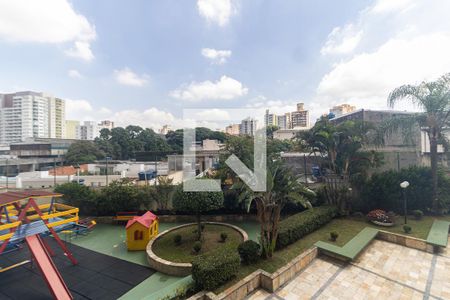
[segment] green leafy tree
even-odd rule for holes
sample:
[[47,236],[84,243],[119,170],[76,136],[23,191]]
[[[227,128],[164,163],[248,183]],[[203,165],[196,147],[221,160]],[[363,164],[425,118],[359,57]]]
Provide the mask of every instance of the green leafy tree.
[[159,176],[157,180],[157,186],[148,186],[146,187],[149,191],[150,196],[157,205],[158,209],[165,211],[169,209],[174,194],[177,187],[176,185],[173,185],[173,179],[166,176]]
[[444,134],[449,129],[450,113],[450,74],[446,74],[435,81],[429,82],[423,82],[418,85],[404,85],[397,88],[392,91],[389,96],[387,102],[390,107],[394,107],[400,100],[407,100],[424,112],[391,119],[381,126],[382,134],[388,136],[401,130],[406,140],[412,138],[412,132],[419,129],[423,130],[427,133],[430,143],[431,176],[432,178],[432,195],[433,203],[432,208],[434,212],[439,212],[438,187],[438,157],[437,148],[439,143],[448,144]]
[[114,214],[120,211],[135,211],[149,208],[152,200],[145,192],[142,187],[135,186],[130,182],[117,180],[102,189],[97,198],[97,211],[101,214]]
[[306,207],[311,207],[309,199],[315,198],[315,193],[302,185],[296,176],[279,160],[274,161],[268,160],[267,171],[266,192],[255,192],[240,180],[234,184],[233,188],[240,191],[239,199],[246,204],[248,210],[250,210],[251,204],[255,202],[257,213],[257,217],[260,224],[260,242],[262,249],[262,257],[267,258],[272,257],[276,244],[279,229],[280,215],[282,209],[288,201],[300,204]]
[[90,214],[95,213],[95,209],[96,193],[88,187],[77,183],[64,183],[56,186],[54,190],[57,193],[63,194],[62,199],[69,205],[76,207],[78,207],[83,214]]
[[70,146],[65,156],[65,159],[68,164],[78,164],[91,163],[98,159],[102,159],[104,157],[104,153],[98,148],[96,144],[90,141],[77,141]]
[[222,192],[187,192],[183,191],[182,185],[176,191],[173,198],[173,206],[176,211],[189,212],[194,212],[197,218],[197,223],[198,227],[197,232],[198,236],[198,240],[201,240],[201,236],[202,232],[201,227],[201,216],[203,213],[221,208],[223,205],[224,197]]

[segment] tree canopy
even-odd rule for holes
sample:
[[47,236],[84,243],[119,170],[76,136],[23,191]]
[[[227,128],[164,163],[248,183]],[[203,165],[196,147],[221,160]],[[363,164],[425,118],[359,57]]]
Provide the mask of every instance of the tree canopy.
[[96,144],[91,141],[77,141],[70,146],[65,156],[66,162],[69,164],[78,164],[91,163],[98,159],[102,159],[105,155],[104,152],[99,149]]

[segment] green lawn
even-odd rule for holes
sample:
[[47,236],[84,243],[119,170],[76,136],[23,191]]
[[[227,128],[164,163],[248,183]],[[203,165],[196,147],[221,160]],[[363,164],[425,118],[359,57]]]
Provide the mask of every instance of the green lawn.
[[[196,255],[193,252],[193,246],[197,239],[197,225],[193,225],[191,226],[183,227],[169,233],[158,239],[153,245],[153,250],[155,254],[164,259],[174,262],[191,262]],[[203,254],[223,246],[226,245],[235,245],[237,247],[243,240],[239,232],[228,226],[214,225],[206,224],[206,225],[202,233],[202,248],[199,254]],[[182,238],[181,245],[175,245],[174,240],[174,236],[179,234]],[[225,243],[220,241],[220,237],[221,233],[226,233],[228,236]]]
[[[403,231],[403,217],[396,217],[396,225],[392,227],[385,227],[377,226],[368,222],[363,218],[348,217],[346,218],[336,218],[326,225],[310,234],[293,244],[283,249],[276,251],[272,259],[266,260],[261,260],[256,264],[248,266],[242,265],[236,278],[214,292],[219,293],[256,270],[261,269],[271,273],[275,271],[288,263],[294,258],[313,245],[316,241],[324,241],[334,243],[330,241],[330,232],[335,231],[340,234],[335,244],[341,247],[346,243],[365,227],[373,227],[379,229],[401,234],[405,234]],[[435,217],[424,216],[420,222],[412,218],[408,218],[408,225],[412,226],[412,231],[409,235],[417,238],[426,239],[429,230]],[[450,221],[450,216],[436,217],[436,218]]]

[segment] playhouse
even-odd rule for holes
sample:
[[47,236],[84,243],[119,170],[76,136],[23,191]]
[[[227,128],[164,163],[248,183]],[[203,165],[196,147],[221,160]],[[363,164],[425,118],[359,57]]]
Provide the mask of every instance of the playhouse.
[[145,250],[147,245],[151,239],[155,237],[158,233],[158,217],[149,211],[141,216],[136,216],[132,219],[128,221],[126,226],[127,242],[127,246],[128,250]]

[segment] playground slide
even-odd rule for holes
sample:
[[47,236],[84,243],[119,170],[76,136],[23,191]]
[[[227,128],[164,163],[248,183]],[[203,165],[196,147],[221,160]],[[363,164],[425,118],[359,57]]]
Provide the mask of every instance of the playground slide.
[[55,299],[62,300],[73,299],[71,294],[63,279],[50,257],[39,235],[32,235],[25,238],[25,239],[33,256],[43,275]]

